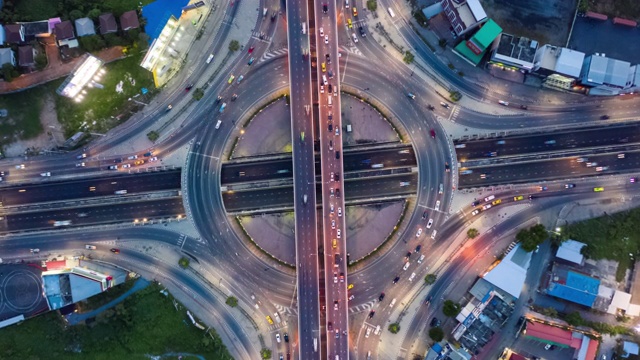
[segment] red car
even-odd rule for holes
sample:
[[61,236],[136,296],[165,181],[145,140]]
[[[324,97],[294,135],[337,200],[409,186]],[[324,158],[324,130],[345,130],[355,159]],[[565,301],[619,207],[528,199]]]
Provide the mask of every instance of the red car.
[[248,53],[251,54],[253,52],[254,48],[254,46],[253,46],[249,48]]
[[120,250],[116,248],[112,248],[111,250],[110,248],[110,251],[116,254],[119,254],[120,252]]
[[434,129],[431,129],[430,132],[431,137],[434,138],[435,138],[436,134]]

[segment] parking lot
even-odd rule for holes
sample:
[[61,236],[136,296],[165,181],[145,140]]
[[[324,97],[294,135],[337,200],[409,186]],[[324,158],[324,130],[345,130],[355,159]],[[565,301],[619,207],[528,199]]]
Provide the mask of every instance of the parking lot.
[[532,359],[535,356],[547,360],[566,360],[575,358],[575,349],[568,347],[562,347],[557,344],[553,350],[545,350],[546,343],[526,337],[521,334],[519,338],[515,342],[512,347],[513,350],[521,355],[525,356]]
[[620,25],[614,25],[611,20],[603,21],[595,20],[583,17],[578,17],[575,22],[574,29],[569,42],[569,48],[583,52],[588,56],[595,53],[605,53],[607,57],[615,59],[627,61],[634,65],[640,63],[640,30],[637,28],[632,28]]

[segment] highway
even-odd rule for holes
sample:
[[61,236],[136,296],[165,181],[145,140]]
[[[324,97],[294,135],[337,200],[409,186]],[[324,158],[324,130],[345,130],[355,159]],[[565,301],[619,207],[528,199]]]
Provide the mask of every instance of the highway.
[[297,327],[298,331],[298,342],[297,355],[294,349],[294,356],[300,359],[321,359],[320,321],[320,285],[318,239],[315,205],[316,201],[315,182],[314,147],[313,143],[315,139],[314,118],[316,112],[312,87],[313,83],[311,69],[311,48],[315,45],[311,42],[310,33],[313,26],[313,9],[309,9],[308,2],[303,0],[287,2],[288,67],[291,115],[291,127],[293,150],[293,197],[288,199],[294,203],[295,215],[295,249],[297,266],[296,270],[298,317]]

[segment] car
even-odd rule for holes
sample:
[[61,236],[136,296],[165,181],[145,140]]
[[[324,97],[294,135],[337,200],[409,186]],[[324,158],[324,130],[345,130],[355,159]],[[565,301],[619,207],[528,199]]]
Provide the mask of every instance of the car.
[[279,333],[275,333],[277,334],[275,335],[277,343],[281,343],[281,338]]
[[356,296],[352,295],[347,299],[350,301],[354,299],[355,297]]
[[340,336],[340,334],[339,329],[335,329],[335,337],[337,340]]
[[341,238],[341,229],[337,229],[337,238]]
[[420,228],[417,230],[416,237],[418,237],[422,234],[423,230],[424,229]]
[[118,165],[112,165],[107,168],[110,170],[116,170],[118,169]]
[[586,167],[595,167],[599,164],[596,162],[587,162],[586,165]]
[[385,297],[385,293],[383,291],[379,296],[378,300],[379,302],[383,301],[384,297]]
[[231,98],[231,101],[235,101],[238,97],[238,95],[234,93]]
[[328,54],[325,54],[325,57],[327,64],[331,64],[331,61],[330,54],[326,53]]
[[639,179],[635,177],[631,177],[630,179],[630,183],[636,183],[638,180]]
[[187,92],[191,90],[193,88],[194,84],[189,84],[186,88],[185,86],[185,91]]
[[425,300],[425,304],[428,305],[429,305],[432,299],[432,295],[428,295]]
[[324,92],[324,85],[320,85],[320,93],[323,94]]
[[154,162],[158,160],[158,158],[157,157],[153,157],[149,159],[149,162]]
[[30,252],[33,253],[39,253],[40,251],[40,249],[36,248],[34,249],[30,249]]
[[76,155],[76,159],[82,159],[87,157],[87,154],[85,153],[83,153],[81,154],[77,156]]
[[242,83],[241,82],[244,78],[244,76],[242,75],[240,75],[237,80],[236,83],[238,84]]
[[333,327],[332,322],[328,322],[327,325],[328,330],[331,331],[333,330]]
[[328,92],[330,95],[333,91],[333,89],[332,84],[329,84],[328,87]]
[[338,207],[338,216],[341,217],[342,216],[342,212],[341,207]]
[[526,105],[520,105],[520,108],[524,110],[527,110],[528,108],[528,106]]
[[120,167],[123,168],[130,168],[131,166],[131,164],[124,164]]
[[566,189],[573,188],[577,185],[573,184],[565,184],[565,187]]
[[323,13],[327,14],[326,13],[328,12],[328,5],[327,3],[323,3]]
[[352,33],[351,36],[352,34],[352,39],[354,43],[358,43],[359,40],[358,39],[356,35],[356,33]]
[[116,248],[112,248],[109,250],[113,253],[118,254],[120,253],[120,250]]
[[254,50],[254,48],[256,47],[252,46],[248,49],[248,53],[251,54]]
[[324,37],[324,31],[323,27],[320,27],[319,30],[320,36],[323,37]]
[[337,283],[338,283],[338,277],[337,273],[334,273],[334,281],[332,282]]
[[411,282],[415,279],[416,275],[415,271],[414,273],[411,274],[408,280]]
[[509,102],[501,100],[500,100],[497,102],[501,105],[505,106],[509,106]]
[[599,172],[608,170],[610,168],[607,166],[602,166],[600,167],[596,167],[596,172]]
[[436,327],[440,325],[440,321],[435,317],[433,317],[430,323],[430,327]]
[[428,216],[428,212],[426,211],[424,211],[422,215],[422,220],[426,219]]
[[602,192],[604,191],[604,187],[596,187],[592,190],[595,192]]
[[550,145],[556,144],[556,141],[554,140],[547,140],[549,141],[545,141],[544,144],[549,145]]
[[430,136],[433,138],[437,137],[436,136],[435,130],[434,129],[430,129]]
[[321,64],[321,68],[322,72],[326,72],[326,66],[324,62],[322,63]]
[[356,7],[354,6],[353,8],[352,6],[353,16],[356,17],[358,16],[358,13]]
[[507,142],[504,140],[500,140],[495,143],[498,145],[503,145]]
[[235,75],[231,74],[228,80],[228,84],[231,84],[235,78]]
[[489,196],[484,198],[484,201],[487,202],[492,200],[495,199],[495,195],[491,195]]
[[345,282],[345,276],[343,272],[341,272],[340,275],[340,282]]
[[[334,212],[334,205],[332,204],[330,204],[330,213],[333,214]],[[331,193],[333,196],[333,191]]]
[[546,344],[544,348],[546,350],[550,350],[552,345],[550,344]]
[[337,312],[339,305],[339,304],[338,300],[335,300],[334,303],[334,310],[336,310]]
[[50,177],[51,175],[51,173],[49,172],[46,172],[39,174],[44,177]]
[[15,168],[16,169],[25,169],[25,165],[23,164],[18,164],[20,165],[16,165]]
[[369,318],[373,318],[375,314],[375,310],[371,310],[368,316]]
[[329,123],[328,126],[328,131],[331,132],[333,131],[333,127],[332,123]]
[[576,161],[577,163],[581,163],[589,160],[587,159],[589,158],[579,157],[581,158],[577,158]]
[[610,117],[607,115],[603,115],[599,118],[602,120],[608,120]]
[[437,234],[437,230],[433,230],[431,237],[431,239],[434,239],[434,241]]
[[85,167],[86,164],[83,162],[79,163],[78,164],[77,162],[76,167]]
[[144,164],[144,160],[138,160],[134,162],[134,165],[140,165]]
[[417,245],[414,251],[416,253],[418,253],[421,249],[421,245]]
[[426,227],[428,228],[426,229],[430,229],[433,223],[433,219],[432,218],[430,219],[429,220]]
[[623,159],[625,158],[625,154],[623,153],[621,153],[617,155],[618,160],[619,159]]
[[336,191],[336,197],[339,198],[341,197],[341,193],[339,188],[337,188]]
[[480,213],[480,211],[481,210],[477,209],[473,211],[472,211],[471,215],[474,216]]
[[172,106],[173,105],[169,104],[166,109],[165,112],[168,112],[172,110]]
[[348,17],[347,22],[348,27],[350,30],[353,26],[352,25],[352,20],[349,18]]
[[334,229],[335,229],[335,221],[333,218],[331,221],[331,228]]
[[359,32],[361,37],[366,37],[366,33],[363,26],[360,26],[359,28]]
[[440,105],[447,109],[450,108],[450,105],[444,102],[440,102]]
[[494,200],[492,203],[492,205],[499,205],[501,203],[501,199],[496,199],[498,200]]
[[97,247],[94,245],[86,244],[85,247],[85,249],[90,250],[96,250]]
[[340,174],[341,173],[337,172],[335,174],[335,181],[340,181]]
[[446,163],[445,161],[445,172],[448,172],[446,173],[450,172],[450,166],[447,161]]
[[480,175],[481,180],[482,179],[486,179],[488,176],[488,175],[484,173]]
[[487,204],[483,206],[482,209],[483,210],[487,210],[491,208],[492,206],[491,204]]
[[138,156],[136,155],[132,155],[127,158],[129,160],[133,160],[138,158]]
[[324,39],[325,44],[329,44],[329,39],[327,34],[326,36],[325,34]]
[[354,284],[349,284],[347,288],[347,290],[351,290],[354,286]]
[[460,174],[463,175],[468,175],[473,173],[473,170],[469,169],[468,169],[461,171]]
[[440,200],[437,200],[434,208],[435,211],[439,211],[440,209],[439,210],[440,206]]
[[485,155],[488,157],[493,157],[497,156],[497,152],[495,151],[491,151],[493,152],[489,152]]
[[513,200],[515,201],[519,201],[524,199],[524,196],[522,195],[518,195],[520,196],[514,196]]
[[405,256],[405,261],[408,261],[410,258],[412,254],[410,251],[408,251]]
[[252,65],[255,60],[255,57],[251,57],[248,62],[248,66]]
[[473,207],[474,207],[480,204],[481,202],[480,200],[476,200],[472,202],[471,205]]
[[400,279],[399,276],[396,276],[393,280],[393,284],[396,284],[399,280]]

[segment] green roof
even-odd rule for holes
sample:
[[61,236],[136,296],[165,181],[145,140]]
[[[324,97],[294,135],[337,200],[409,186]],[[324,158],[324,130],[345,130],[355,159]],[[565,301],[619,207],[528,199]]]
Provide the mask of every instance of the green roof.
[[483,56],[485,52],[485,51],[477,55],[466,46],[466,42],[464,41],[463,41],[455,47],[455,51],[469,60],[475,65],[479,63]]
[[484,50],[489,46],[502,31],[501,27],[490,18],[475,34],[472,39],[474,43]]

